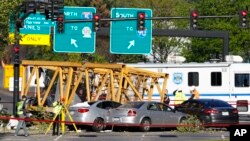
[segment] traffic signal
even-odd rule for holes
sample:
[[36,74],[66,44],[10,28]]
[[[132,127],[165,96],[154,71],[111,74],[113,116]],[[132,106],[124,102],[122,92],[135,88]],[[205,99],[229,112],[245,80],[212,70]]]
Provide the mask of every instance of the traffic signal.
[[190,29],[198,29],[198,21],[197,23],[198,19],[198,12],[196,10],[192,10],[190,13]]
[[57,18],[57,29],[58,33],[60,33],[64,32],[64,15],[59,15]]
[[57,17],[62,14],[64,13],[63,10],[64,4],[64,0],[49,0],[46,4],[45,9],[44,13],[45,12],[46,19],[51,19],[53,21],[57,20]]
[[247,28],[248,24],[247,17],[248,12],[247,14],[247,10],[242,10],[239,12],[240,22],[240,27],[243,28]]
[[20,46],[18,45],[14,45],[13,49],[14,53],[13,60],[14,64],[19,64],[20,61],[19,58]]
[[138,12],[137,17],[137,30],[145,30],[145,12]]
[[25,13],[36,13],[36,10],[37,6],[35,1],[26,1],[26,3],[25,7],[26,5],[25,9]]
[[99,30],[100,28],[100,16],[98,14],[94,14],[93,17],[93,29],[95,32]]

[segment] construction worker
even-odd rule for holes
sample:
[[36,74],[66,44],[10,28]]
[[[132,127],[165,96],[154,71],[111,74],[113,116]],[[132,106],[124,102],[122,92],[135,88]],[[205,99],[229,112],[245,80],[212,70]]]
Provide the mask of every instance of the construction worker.
[[199,99],[199,95],[200,95],[198,91],[195,86],[191,86],[190,91],[191,95],[189,99]]
[[21,99],[17,104],[17,115],[19,119],[18,120],[18,124],[15,131],[15,136],[18,136],[18,134],[21,128],[24,130],[24,133],[26,137],[29,136],[28,131],[27,129],[25,120],[24,120],[27,115],[26,106],[25,108],[26,97],[24,94]]
[[185,95],[182,91],[182,89],[180,86],[175,93],[175,99],[174,104],[175,106],[180,104],[184,101],[186,100],[186,96]]
[[62,109],[62,105],[57,101],[55,101],[55,103],[54,101],[52,105],[53,107],[53,112],[55,117],[56,115],[55,121],[53,121],[53,131],[52,135],[57,135],[57,137],[60,133],[59,134],[60,122],[60,118],[61,114],[60,113]]

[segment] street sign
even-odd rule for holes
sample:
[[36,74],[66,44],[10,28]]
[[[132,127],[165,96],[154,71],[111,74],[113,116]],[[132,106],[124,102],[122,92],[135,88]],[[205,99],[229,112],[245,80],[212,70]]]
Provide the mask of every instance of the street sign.
[[[38,13],[31,13],[24,21],[24,28],[20,28],[20,36],[22,37],[20,41],[20,44],[23,45],[45,45],[50,46],[50,28],[51,26],[55,26],[55,22],[54,22],[50,20],[46,20],[45,15],[42,15]],[[10,28],[10,32],[9,37],[12,39],[14,39],[14,21],[11,21]]]
[[[117,20],[111,21],[110,36],[110,52],[114,54],[148,54],[151,52],[152,44],[152,20],[146,20],[145,23],[145,30],[138,31],[137,28],[137,20],[136,20],[138,12],[145,12],[146,18],[151,18],[152,16],[152,10],[150,9],[144,9],[136,8],[138,9],[130,8],[112,8],[111,11],[111,17],[112,19],[116,18],[120,18],[120,20]],[[127,20],[124,18],[136,18],[133,20]]]
[[[96,33],[92,31],[92,22],[86,22],[82,21],[84,22],[65,22],[64,25],[64,32],[59,34],[55,28],[54,35],[54,42],[53,44],[55,53],[56,52],[64,52],[85,53],[91,53],[95,52],[95,43]],[[94,12],[95,14],[97,10],[93,7],[64,7],[64,13],[65,21],[70,20],[92,20]]]

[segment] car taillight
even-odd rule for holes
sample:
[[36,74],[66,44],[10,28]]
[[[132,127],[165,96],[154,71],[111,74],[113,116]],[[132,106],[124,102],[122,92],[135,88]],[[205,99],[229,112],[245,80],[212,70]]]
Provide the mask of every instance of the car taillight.
[[128,116],[136,116],[136,111],[134,110],[129,110],[128,112]]
[[79,111],[77,112],[81,113],[84,113],[89,111],[89,109],[81,108],[77,110]]
[[234,109],[233,108],[232,113],[237,114],[238,112],[238,110],[237,109]]
[[205,109],[204,112],[206,114],[215,114],[219,113],[219,111],[215,109]]

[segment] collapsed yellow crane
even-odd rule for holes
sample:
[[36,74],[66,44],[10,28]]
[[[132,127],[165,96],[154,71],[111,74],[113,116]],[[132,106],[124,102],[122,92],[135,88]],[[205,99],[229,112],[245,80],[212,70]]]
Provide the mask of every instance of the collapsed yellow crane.
[[[106,99],[116,101],[122,103],[128,101],[132,101],[127,97],[128,93],[128,88],[132,90],[135,98],[134,100],[144,100],[143,96],[148,95],[148,100],[152,100],[152,95],[154,87],[156,87],[163,101],[163,89],[166,89],[168,74],[150,71],[127,66],[123,64],[111,64],[83,63],[68,62],[48,61],[40,61],[22,60],[22,66],[24,67],[22,84],[22,88],[21,95],[27,95],[29,90],[32,77],[35,76],[36,80],[37,88],[36,95],[38,103],[38,106],[43,106],[48,95],[54,83],[58,80],[59,84],[59,90],[60,98],[64,100],[64,104],[68,106],[70,105],[77,89],[80,83],[81,82],[85,84],[86,90],[86,95],[87,101],[92,101],[98,100],[103,89],[107,91]],[[49,70],[53,71],[53,75],[51,79],[50,83],[41,94],[40,88],[39,75],[39,68],[41,68],[44,70]],[[90,87],[97,84],[95,94],[96,92],[95,98],[91,93]],[[33,67],[30,77],[28,78],[26,74],[27,68],[28,66]],[[90,84],[90,78],[94,75],[99,78],[95,79],[95,84]],[[162,85],[158,84],[160,79],[164,80],[163,81]]]
[[[147,96],[147,100],[151,100],[154,88],[156,87],[160,95],[162,102],[164,96],[163,91],[166,87],[167,84],[168,74],[150,71],[127,66],[124,64],[102,64],[85,62],[85,63],[68,62],[50,61],[45,61],[23,60],[21,65],[24,67],[23,72],[22,86],[21,95],[28,95],[32,78],[35,76],[36,84],[36,91],[35,95],[37,100],[37,106],[34,106],[33,109],[37,109],[34,107],[43,107],[46,100],[55,82],[59,82],[59,95],[58,101],[62,102],[65,107],[68,108],[72,102],[79,84],[81,83],[85,84],[86,90],[86,97],[87,101],[95,101],[100,99],[101,97],[107,100],[111,100],[116,101],[122,103],[129,101],[146,100],[144,97]],[[52,72],[52,76],[49,84],[48,84],[41,93],[40,87],[41,85],[39,79],[39,69],[41,69]],[[27,70],[29,66],[33,68],[29,77],[27,77]],[[93,86],[95,87],[94,91],[96,95],[91,95],[91,90],[93,93]],[[159,84],[159,81],[164,82]],[[103,90],[105,93],[103,96]]]

